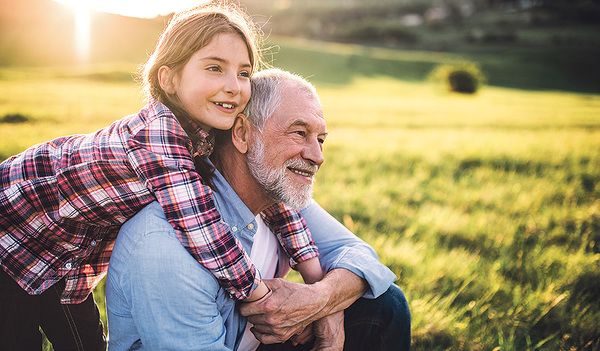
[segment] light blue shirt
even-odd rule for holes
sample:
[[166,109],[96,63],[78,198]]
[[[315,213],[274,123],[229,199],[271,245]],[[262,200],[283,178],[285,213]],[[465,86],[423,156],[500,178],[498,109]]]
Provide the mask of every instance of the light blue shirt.
[[[236,350],[245,329],[246,319],[237,312],[235,301],[229,298],[213,275],[190,255],[181,244],[158,203],[154,201],[123,225],[117,238],[109,265],[106,287],[106,297],[109,333],[109,350]],[[302,213],[320,253],[319,259],[326,272],[339,267],[349,270],[366,280],[370,287],[364,298],[375,298],[385,292],[397,278],[388,268],[380,263],[377,255],[371,247],[348,230],[313,201]],[[217,208],[225,222],[229,224],[233,233],[241,242],[246,252],[251,252],[254,235],[257,227],[255,217],[233,190],[220,173],[215,172],[214,185]],[[280,271],[285,271],[285,262],[280,262]]]

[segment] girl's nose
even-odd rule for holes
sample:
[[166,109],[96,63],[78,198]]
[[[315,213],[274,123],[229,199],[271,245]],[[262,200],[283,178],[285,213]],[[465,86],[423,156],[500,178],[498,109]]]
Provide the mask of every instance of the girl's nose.
[[234,96],[240,93],[241,87],[239,83],[237,74],[236,74],[232,76],[230,75],[227,79],[225,83],[224,89],[227,94]]

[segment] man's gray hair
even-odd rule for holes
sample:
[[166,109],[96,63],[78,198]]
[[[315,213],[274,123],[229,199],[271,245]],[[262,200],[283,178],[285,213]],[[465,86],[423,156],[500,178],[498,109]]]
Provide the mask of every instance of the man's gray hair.
[[251,97],[244,111],[249,121],[260,131],[262,131],[267,119],[271,117],[279,106],[281,102],[281,97],[283,89],[290,88],[306,92],[308,97],[319,100],[315,87],[305,79],[289,72],[278,69],[269,69],[255,73],[251,79]]

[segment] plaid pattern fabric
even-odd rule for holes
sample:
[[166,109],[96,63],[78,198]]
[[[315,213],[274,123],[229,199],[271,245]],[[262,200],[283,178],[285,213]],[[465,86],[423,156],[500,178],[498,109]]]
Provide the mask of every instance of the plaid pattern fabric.
[[314,242],[307,226],[300,212],[280,203],[276,203],[266,209],[261,213],[261,217],[266,224],[277,237],[286,254],[290,257],[290,265],[293,267],[298,263],[318,256],[318,249]]
[[[197,261],[210,270],[234,299],[245,299],[261,279],[239,242],[231,233],[216,209],[211,190],[202,184],[199,174],[194,170],[191,142],[173,114],[161,103],[153,101],[135,115],[130,115],[92,134],[64,137],[34,146],[0,164],[0,262],[4,270],[10,275],[30,294],[39,294],[66,275],[67,283],[61,298],[62,303],[77,303],[83,301],[106,273],[112,248],[120,226],[150,202],[158,200],[182,244]],[[207,136],[198,126],[197,132]]]

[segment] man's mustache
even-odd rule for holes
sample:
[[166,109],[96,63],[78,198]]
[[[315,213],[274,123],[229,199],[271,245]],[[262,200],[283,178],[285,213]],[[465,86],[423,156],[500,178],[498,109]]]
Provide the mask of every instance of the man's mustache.
[[294,168],[299,170],[310,174],[311,174],[313,178],[317,172],[319,168],[317,165],[311,164],[311,163],[301,159],[294,158],[289,160],[285,162],[284,166],[287,168]]

